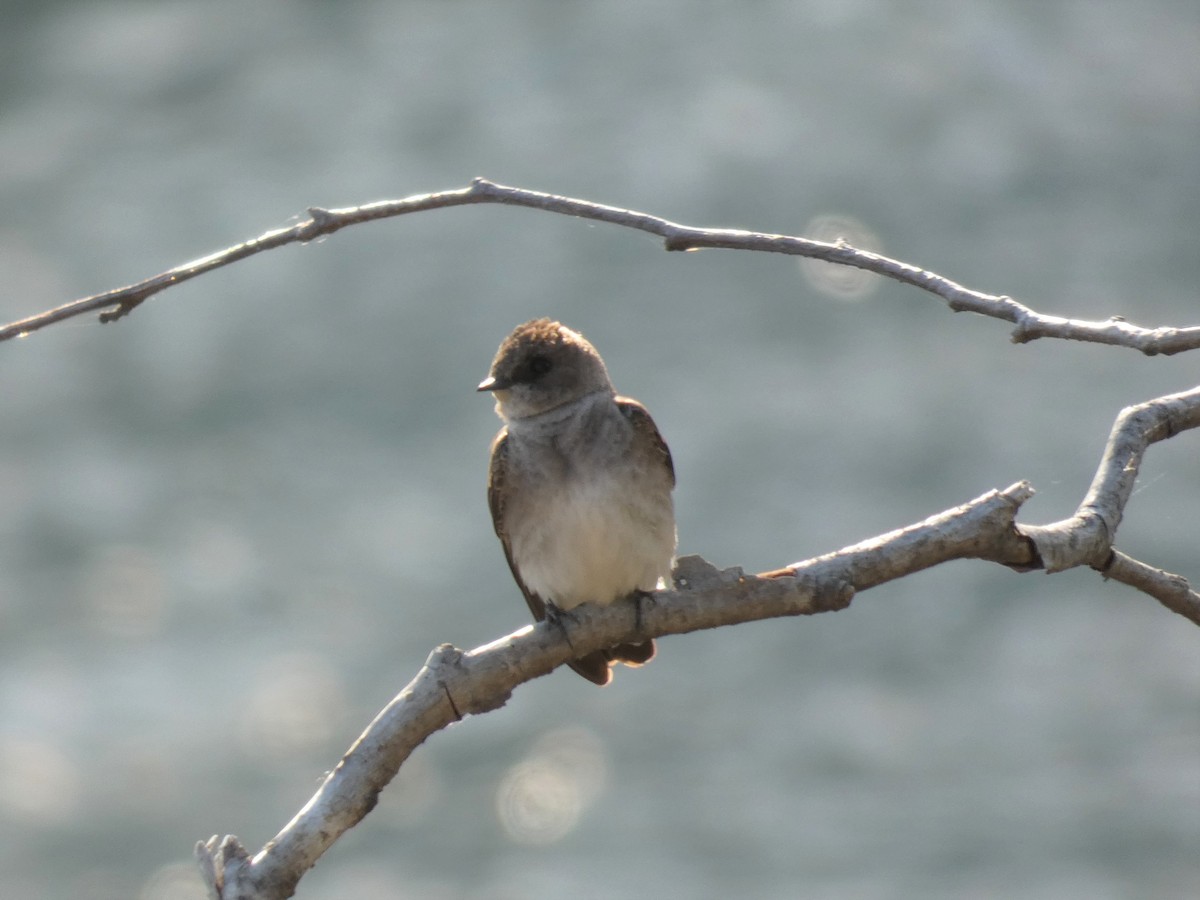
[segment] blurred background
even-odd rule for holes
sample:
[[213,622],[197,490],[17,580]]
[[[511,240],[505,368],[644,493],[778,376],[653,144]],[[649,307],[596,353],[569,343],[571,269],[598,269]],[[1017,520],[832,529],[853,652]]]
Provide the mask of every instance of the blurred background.
[[[165,292],[117,326],[82,319],[0,346],[0,890],[13,898],[199,898],[190,855],[195,840],[232,832],[256,850],[296,812],[370,719],[445,641],[469,649],[524,626],[528,614],[493,535],[483,493],[493,404],[473,390],[513,325],[546,314],[582,330],[604,354],[618,388],[648,404],[676,455],[680,551],[756,571],[834,550],[1026,478],[1039,490],[1022,519],[1041,524],[1071,514],[1087,488],[1120,407],[1195,385],[1196,360],[1048,340],[1015,347],[1004,322],[957,314],[921,291],[783,257],[726,251],[668,254],[648,235],[527,210],[489,206],[438,211],[353,228],[321,242],[262,255]],[[301,218],[309,205],[344,206],[466,185],[473,176],[650,212],[686,223],[848,239],[1051,314],[1194,326],[1200,318],[1200,6],[1183,2],[684,2],[109,2],[0,5],[0,316],[6,321],[134,281]],[[338,843],[300,884],[299,898],[502,900],[533,897],[828,898],[1180,898],[1200,891],[1200,634],[1153,601],[1083,570],[1050,577],[964,561],[862,594],[846,612],[664,639],[656,662],[600,691],[565,670],[521,688],[504,709],[437,734],[411,759],[372,815]],[[1200,582],[1197,434],[1152,448],[1118,542],[1124,551]]]

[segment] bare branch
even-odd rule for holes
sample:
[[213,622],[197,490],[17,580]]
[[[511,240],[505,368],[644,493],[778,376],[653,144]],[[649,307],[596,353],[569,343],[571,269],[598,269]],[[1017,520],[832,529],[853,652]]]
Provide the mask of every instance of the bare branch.
[[1099,569],[1105,577],[1124,583],[1157,599],[1167,608],[1200,625],[1200,594],[1190,588],[1189,582],[1182,576],[1169,573],[1152,567],[1114,550],[1106,566]]
[[[268,900],[290,897],[301,877],[336,840],[371,811],[378,796],[413,750],[431,735],[466,715],[486,713],[505,704],[516,686],[546,674],[574,656],[616,644],[770,618],[822,613],[846,608],[857,593],[953,559],[984,559],[1026,572],[1043,566],[1043,552],[1054,560],[1054,569],[1091,563],[1096,520],[1111,541],[1136,475],[1135,461],[1148,443],[1200,424],[1200,389],[1127,409],[1119,416],[1098,474],[1079,515],[1053,526],[1022,528],[1014,522],[1020,507],[1035,491],[1023,481],[924,520],[833,553],[758,575],[747,575],[739,568],[719,570],[697,556],[681,557],[675,569],[675,590],[657,592],[649,603],[578,607],[556,624],[538,623],[464,654],[449,644],[437,648],[411,683],[377,716],[303,809],[253,859],[232,835],[199,843],[195,849],[207,885],[219,900]],[[1154,569],[1109,549],[1101,573],[1136,587],[1200,625],[1200,600],[1183,579]],[[1070,564],[1062,546],[1076,550],[1079,560]]]
[[910,526],[838,552],[762,576],[747,575],[737,568],[720,571],[696,556],[679,559],[675,574],[677,589],[655,593],[651,602],[578,607],[557,624],[534,624],[466,654],[447,644],[435,649],[417,676],[372,722],[302,810],[253,858],[231,835],[198,844],[195,850],[210,891],[221,900],[289,898],[300,878],[341,835],[372,811],[378,795],[414,749],[431,735],[467,714],[479,714],[501,707],[518,685],[546,674],[574,656],[619,643],[776,617],[814,614],[846,608],[856,592],[955,558],[983,558],[1020,566],[1033,560],[1031,548],[1015,533],[1014,518],[1019,507],[1034,491],[1023,482]]
[[1075,320],[1040,314],[1009,297],[970,290],[942,276],[913,265],[854,248],[843,242],[828,243],[797,237],[739,230],[690,227],[644,213],[530,190],[502,186],[477,177],[469,187],[340,209],[309,208],[309,218],[290,227],[269,231],[259,237],[184,264],[133,285],[85,298],[0,327],[0,341],[22,336],[65,319],[100,310],[102,323],[121,319],[148,298],[176,284],[266,250],[327,235],[351,225],[428,210],[483,203],[514,205],[610,223],[658,235],[669,251],[723,248],[797,255],[855,267],[917,287],[943,299],[952,311],[968,311],[1014,323],[1011,339],[1018,344],[1046,337],[1129,347],[1148,355],[1169,355],[1200,347],[1200,326],[1145,328],[1114,317],[1104,321]]
[[1113,542],[1132,492],[1144,453],[1151,444],[1200,426],[1200,387],[1188,391],[1163,397],[1125,408],[1116,419],[1098,469],[1088,492],[1074,516],[1051,525],[1022,527],[1022,533],[1032,540],[1047,572],[1055,572],[1081,565],[1087,565],[1126,583],[1138,584],[1110,571]]

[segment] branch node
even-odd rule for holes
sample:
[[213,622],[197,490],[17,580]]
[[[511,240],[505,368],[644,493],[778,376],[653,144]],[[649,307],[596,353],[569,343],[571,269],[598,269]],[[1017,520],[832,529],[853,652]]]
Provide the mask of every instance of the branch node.
[[464,653],[451,643],[444,643],[437,646],[431,653],[425,665],[435,669],[450,666],[456,667],[460,665]]
[[722,584],[740,581],[744,576],[744,570],[736,566],[722,571],[699,555],[689,555],[677,558],[672,577],[676,587],[681,590],[702,590]]
[[1027,548],[1030,559],[1026,562],[1014,563],[1003,563],[1006,567],[1015,572],[1022,574],[1045,569],[1046,565],[1038,549],[1038,545],[1034,540],[1014,526],[1013,531],[1017,540]]
[[299,241],[307,243],[322,236],[333,233],[340,227],[337,217],[328,209],[313,206],[306,208],[311,220],[302,224],[298,231]]
[[1032,325],[1028,316],[1020,316],[1010,334],[1010,341],[1014,344],[1022,344],[1031,342],[1042,336]]
[[511,695],[511,690],[500,693],[476,690],[479,677],[478,668],[471,665],[471,654],[465,653],[453,645],[447,643],[437,646],[427,659],[426,666],[432,680],[445,696],[456,721],[460,721],[467,715],[477,715],[502,707]]
[[117,321],[130,313],[148,298],[149,293],[141,293],[123,298],[115,309],[101,312],[98,317],[100,323],[105,324]]
[[457,721],[461,721],[464,717],[459,704],[455,702],[450,689],[450,683],[462,671],[464,653],[453,645],[448,643],[443,643],[432,651],[426,662],[426,668],[431,671],[438,686],[444,694]]
[[473,195],[493,195],[497,193],[497,184],[481,176],[476,176],[471,182],[469,193]]
[[831,579],[821,579],[816,582],[813,601],[813,613],[839,611],[849,607],[857,592],[853,583],[843,578],[833,578]]

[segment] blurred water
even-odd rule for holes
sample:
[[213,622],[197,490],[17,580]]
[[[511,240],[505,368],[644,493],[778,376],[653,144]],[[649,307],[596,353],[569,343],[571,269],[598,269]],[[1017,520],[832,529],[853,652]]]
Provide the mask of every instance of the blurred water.
[[[231,831],[258,848],[294,813],[370,717],[444,640],[470,648],[523,625],[526,613],[491,532],[482,495],[488,442],[498,423],[473,388],[511,325],[547,313],[582,329],[603,352],[619,388],[649,405],[677,458],[681,550],[758,570],[834,549],[1027,477],[1040,489],[1026,520],[1046,522],[1074,510],[1119,407],[1194,384],[1195,363],[1091,346],[1011,345],[1001,322],[950,315],[932,298],[883,282],[847,290],[788,259],[716,251],[667,255],[645,236],[523,210],[471,207],[356,228],[313,246],[280,250],[166,292],[119,326],[70,323],[0,348],[0,892],[30,898],[197,897],[188,857],[194,840]],[[464,185],[473,175],[644,210],[693,224],[800,233],[832,219],[857,224],[884,252],[1061,315],[1195,325],[1200,274],[1200,8],[1171,0],[1126,4],[783,2],[720,6],[683,3],[277,3],[11,3],[0,10],[0,307],[6,320],[132,281],[285,223],[311,205],[338,206]],[[512,898],[536,896],[1177,898],[1200,889],[1200,657],[1194,628],[1147,600],[1081,571],[1049,578],[960,563],[866,593],[840,614],[664,640],[656,663],[600,691],[565,673],[522,688],[505,709],[437,735],[418,752],[372,814],[301,883],[300,898]],[[1196,438],[1153,448],[1120,541],[1128,551],[1197,580]]]

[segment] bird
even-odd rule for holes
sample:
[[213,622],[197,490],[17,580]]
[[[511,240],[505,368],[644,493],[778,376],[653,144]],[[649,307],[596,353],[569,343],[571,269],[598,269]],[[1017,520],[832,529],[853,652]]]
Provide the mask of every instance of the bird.
[[[496,412],[504,424],[492,442],[487,494],[494,527],[514,578],[537,622],[587,603],[607,605],[635,594],[645,594],[670,583],[677,541],[673,499],[675,473],[671,452],[646,408],[636,400],[617,395],[602,357],[582,334],[546,317],[519,324],[501,343],[486,378],[476,390],[493,394]],[[600,687],[609,683],[616,662],[636,667],[651,661],[657,650],[650,638],[588,653],[568,662],[572,669]]]

